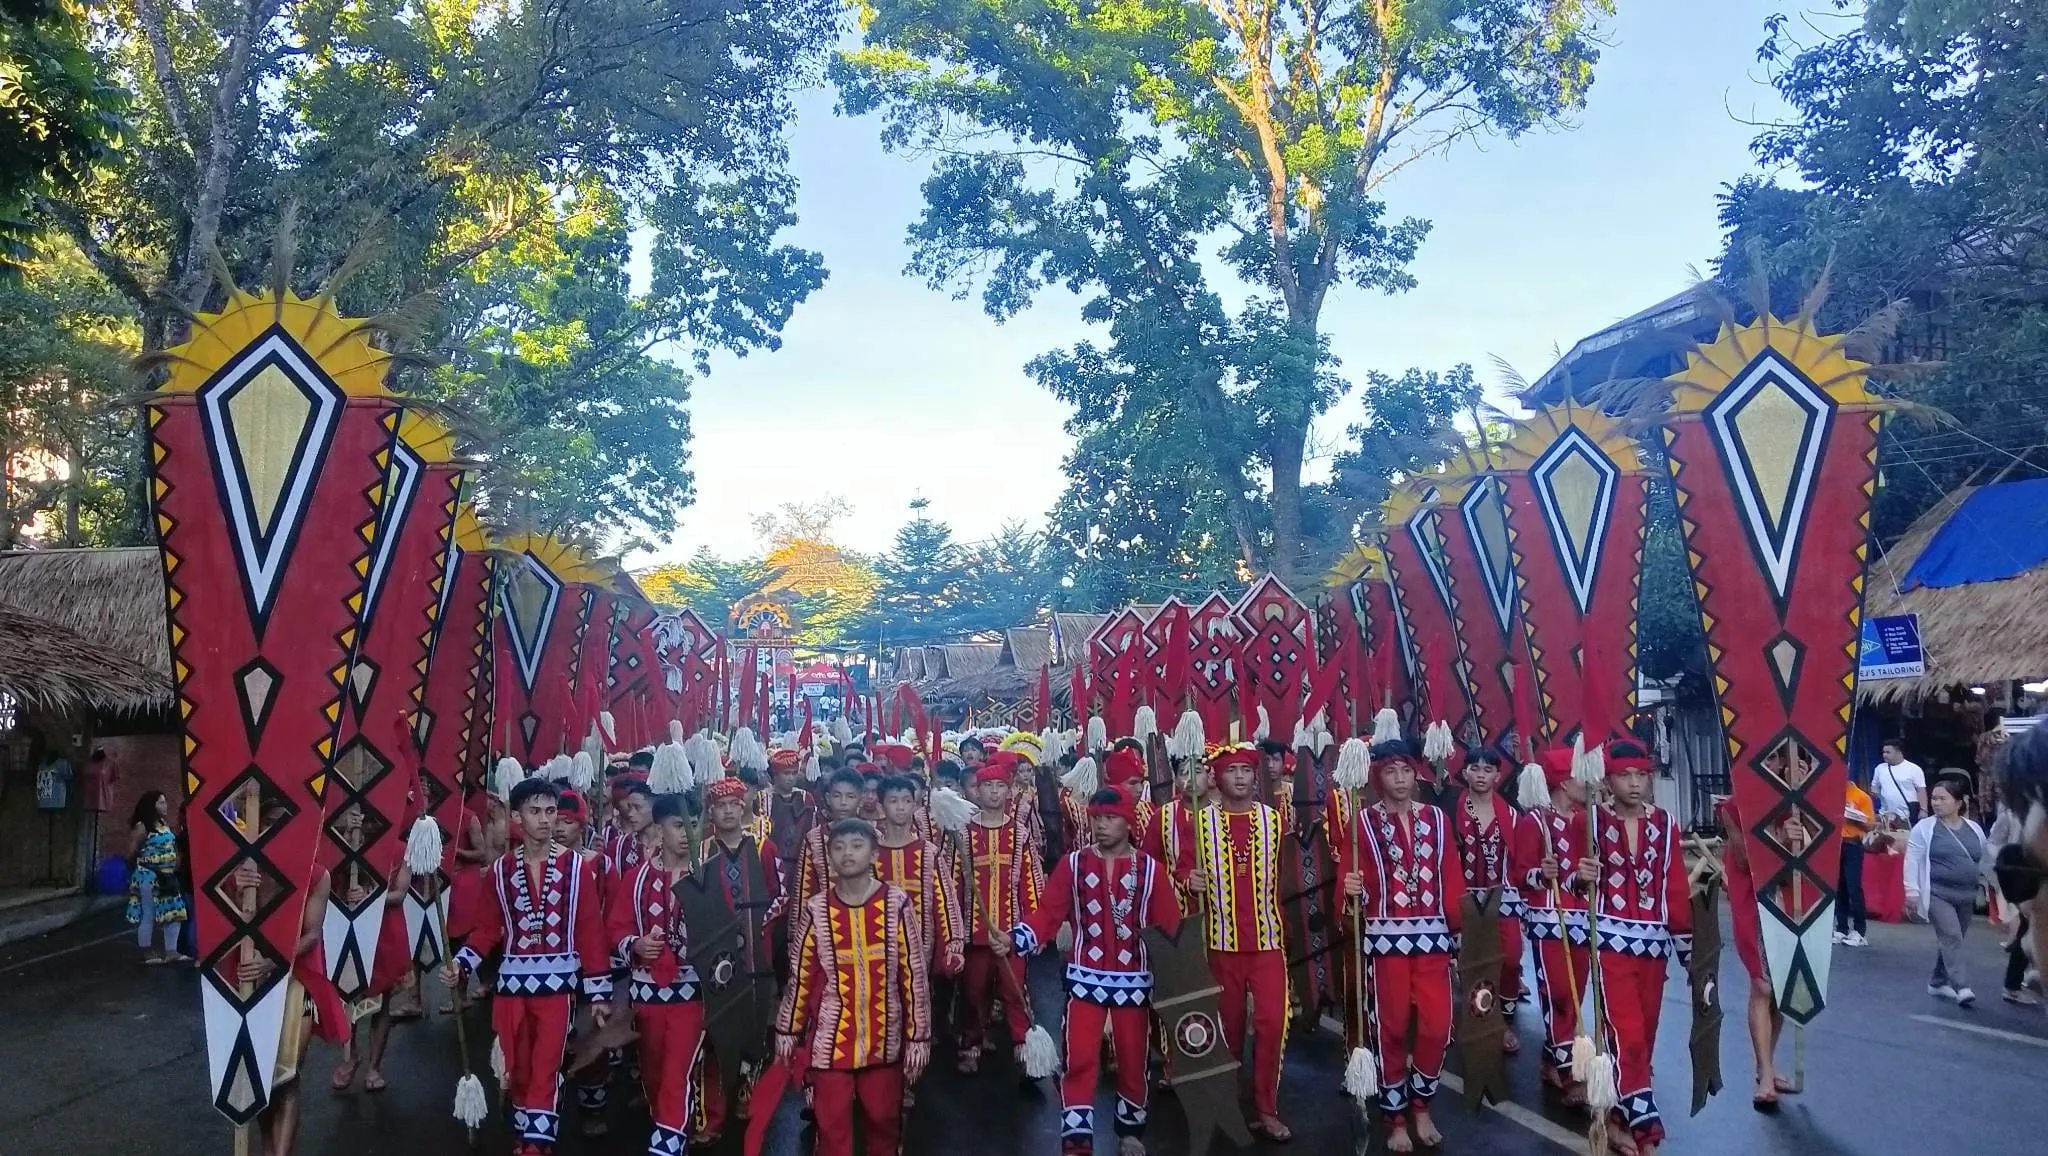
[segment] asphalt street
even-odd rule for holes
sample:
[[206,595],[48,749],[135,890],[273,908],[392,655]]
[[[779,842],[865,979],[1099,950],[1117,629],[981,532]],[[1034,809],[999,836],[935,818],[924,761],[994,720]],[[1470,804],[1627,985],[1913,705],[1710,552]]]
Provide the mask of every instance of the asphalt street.
[[[1721,1051],[1730,1087],[1694,1118],[1685,1117],[1690,1077],[1685,1042],[1689,1013],[1681,984],[1670,982],[1656,1065],[1670,1153],[1902,1156],[1930,1149],[1987,1154],[2041,1152],[2048,1142],[2048,1013],[2005,1005],[1998,997],[2002,960],[1993,934],[1979,921],[1966,945],[1980,1002],[1968,1012],[1924,993],[1934,940],[1926,926],[1877,926],[1868,949],[1838,949],[1829,1008],[1804,1036],[1805,1091],[1772,1117],[1751,1109],[1748,1040],[1736,1018],[1724,1024]],[[231,1133],[207,1102],[196,976],[188,969],[146,968],[115,914],[0,950],[0,1156],[68,1156],[105,1149],[131,1156],[226,1156]],[[464,1130],[448,1113],[458,1069],[453,1025],[445,1016],[399,1027],[387,1065],[388,1091],[337,1096],[327,1090],[336,1052],[317,1044],[310,1060],[300,1153],[305,1156],[458,1155],[469,1149]],[[914,1155],[1050,1156],[1057,1151],[1056,1091],[1022,1091],[1004,1061],[986,1062],[978,1078],[959,1077],[942,1051],[909,1124],[908,1151]],[[1471,1112],[1448,1089],[1436,1114],[1449,1153],[1549,1156],[1576,1148],[1586,1119],[1546,1102],[1536,1078],[1536,1047],[1509,1062],[1512,1102]],[[1282,1112],[1297,1134],[1292,1149],[1318,1154],[1354,1151],[1360,1137],[1352,1109],[1336,1092],[1342,1058],[1338,1042],[1325,1032],[1298,1032],[1288,1045]],[[643,1116],[616,1106],[611,1135],[594,1141],[576,1135],[573,1104],[567,1111],[562,1156],[626,1156],[646,1149]],[[1154,1156],[1187,1156],[1181,1112],[1164,1096],[1156,1097],[1148,1145]],[[791,1096],[770,1141],[774,1156],[796,1156],[808,1148]],[[1043,1015],[1058,1007],[1055,965],[1040,960],[1033,995]],[[476,1151],[498,1156],[510,1148],[502,1124],[480,1130]],[[1743,984],[1732,950],[1723,957],[1724,984],[1733,993]],[[1541,1028],[1526,1007],[1518,1024],[1526,1046],[1536,1043]],[[1109,1153],[1107,1099],[1099,1112]],[[480,1017],[471,1044],[489,1037]],[[718,1152],[738,1154],[736,1134]]]

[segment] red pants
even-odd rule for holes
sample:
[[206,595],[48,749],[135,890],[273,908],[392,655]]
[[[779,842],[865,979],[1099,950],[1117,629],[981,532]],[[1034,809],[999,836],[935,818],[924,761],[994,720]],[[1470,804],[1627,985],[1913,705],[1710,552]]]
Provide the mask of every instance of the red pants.
[[1607,1032],[1613,1042],[1617,1063],[1618,1113],[1639,1142],[1661,1143],[1664,1133],[1653,1095],[1652,1061],[1667,967],[1666,958],[1641,956],[1603,949],[1600,953],[1601,1008]]
[[[1396,1124],[1406,1116],[1411,1100],[1423,1101],[1424,1107],[1437,1090],[1451,1036],[1453,1020],[1452,957],[1444,953],[1368,956],[1371,989],[1369,995],[1370,1028],[1378,1054],[1382,1110],[1387,1120]],[[1413,1024],[1414,1047],[1408,1048],[1411,1017]]]
[[714,1137],[721,1136],[726,1115],[728,1097],[710,1045],[706,1042],[697,1051],[693,1085],[696,1095],[698,1114],[698,1131],[705,1136]]
[[574,993],[517,996],[500,993],[492,999],[492,1023],[507,1064],[507,1100],[513,1112],[513,1130],[526,1143],[552,1147],[559,1139],[560,1123],[557,1107],[561,1072],[574,1008]]
[[[985,1047],[994,1000],[1002,1000],[1013,1047],[1022,1044],[1031,1026],[1029,1011],[1018,998],[1017,993],[1025,990],[1025,964],[1022,957],[1013,952],[1000,961],[987,946],[971,946],[966,950],[960,1002],[959,1044],[962,1049]],[[1004,982],[996,968],[1008,966],[1017,983],[1013,985]]]
[[679,1156],[689,1148],[688,1136],[693,1072],[703,1042],[703,1003],[690,1001],[677,1003],[636,1004],[634,1008],[640,1038],[638,1043],[642,1082],[653,1126],[648,1148],[649,1153]]
[[1147,1079],[1147,1035],[1152,1018],[1149,1006],[1109,1007],[1072,998],[1067,1003],[1065,1030],[1066,1068],[1061,1080],[1061,1132],[1063,1156],[1085,1156],[1093,1152],[1094,1106],[1104,1028],[1107,1023],[1115,1064],[1114,1087],[1117,1097],[1115,1128],[1119,1136],[1141,1136],[1146,1120],[1149,1085]]
[[1580,1001],[1589,978],[1588,950],[1584,945],[1574,944],[1569,947],[1560,939],[1532,937],[1535,947],[1534,957],[1539,999],[1544,1013],[1546,1056],[1554,1073],[1569,1081],[1571,1042],[1579,1030]]
[[856,1110],[860,1119],[866,1156],[898,1156],[901,1150],[904,1082],[901,1066],[891,1065],[849,1070],[812,1068],[807,1075],[813,1093],[817,1135],[814,1156],[853,1156]]
[[[1210,952],[1208,958],[1213,976],[1221,989],[1218,1004],[1226,1045],[1250,1067],[1254,1108],[1260,1116],[1275,1116],[1288,1015],[1286,954],[1283,949],[1259,952]],[[1246,1055],[1247,997],[1250,1003],[1252,1036],[1257,1040],[1255,1065]]]

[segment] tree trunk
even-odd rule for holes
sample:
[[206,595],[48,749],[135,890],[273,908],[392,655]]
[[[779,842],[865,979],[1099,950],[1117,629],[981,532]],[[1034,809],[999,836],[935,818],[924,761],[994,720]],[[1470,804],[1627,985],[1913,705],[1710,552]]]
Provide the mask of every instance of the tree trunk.
[[1269,450],[1271,478],[1271,508],[1273,539],[1270,561],[1273,571],[1292,588],[1299,591],[1307,559],[1301,521],[1301,480],[1308,426],[1305,416],[1297,421],[1292,415],[1283,421],[1276,415],[1275,431]]

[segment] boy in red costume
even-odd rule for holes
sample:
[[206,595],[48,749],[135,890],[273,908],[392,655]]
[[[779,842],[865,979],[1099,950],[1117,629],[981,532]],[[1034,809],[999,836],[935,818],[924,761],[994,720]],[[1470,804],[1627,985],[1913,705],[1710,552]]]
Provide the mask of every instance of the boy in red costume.
[[[705,789],[704,804],[712,835],[699,846],[700,867],[722,882],[728,907],[743,917],[752,941],[745,946],[749,958],[737,961],[758,980],[773,973],[777,966],[773,946],[773,928],[790,899],[779,871],[781,861],[772,842],[763,842],[750,833],[749,785],[741,778],[730,776],[712,781]],[[702,1128],[692,1142],[702,1145],[715,1142],[723,1129],[728,1102],[741,1093],[721,1085],[709,1046],[700,1052],[699,1092]],[[753,889],[747,864],[750,860],[758,863],[761,888]]]
[[[1025,983],[1023,961],[1006,957],[1009,930],[1039,906],[1044,880],[1023,810],[1011,807],[1011,789],[1017,758],[999,751],[974,774],[975,799],[980,809],[966,826],[966,884],[969,925],[960,1000],[958,1068],[964,1075],[976,1073],[996,1001],[1001,999],[1014,1047],[1020,1052],[1030,1025],[1029,1011],[1016,996]],[[997,968],[1008,968],[1016,982],[1004,982]]]
[[613,893],[608,914],[609,936],[619,957],[629,962],[628,992],[634,1008],[642,1082],[653,1126],[647,1150],[650,1156],[681,1156],[688,1146],[692,1072],[702,1045],[704,1016],[696,971],[688,964],[688,930],[673,892],[676,884],[690,874],[692,830],[680,797],[670,796],[654,801],[650,822],[659,839],[654,857],[634,870]]
[[1499,754],[1489,748],[1475,747],[1465,752],[1460,773],[1465,786],[1453,805],[1452,826],[1463,882],[1468,893],[1482,894],[1495,886],[1501,889],[1498,923],[1501,969],[1496,991],[1504,1006],[1505,1021],[1502,1049],[1506,1055],[1518,1055],[1521,1046],[1512,1022],[1513,1008],[1522,995],[1522,899],[1513,878],[1516,813],[1499,792],[1503,770]]
[[451,986],[480,968],[485,957],[502,946],[504,952],[496,978],[492,1020],[506,1063],[506,1099],[512,1108],[516,1156],[547,1156],[559,1139],[558,1084],[579,984],[599,1025],[609,1019],[609,960],[595,863],[554,841],[559,788],[541,779],[526,779],[512,788],[509,803],[519,821],[520,843],[489,866],[481,911],[467,943],[444,969],[444,978]]
[[833,885],[799,905],[792,930],[792,973],[776,1021],[776,1053],[790,1061],[807,1040],[803,1057],[815,1103],[818,1156],[853,1156],[856,1104],[869,1156],[899,1156],[904,1092],[928,1064],[931,1047],[931,1018],[926,961],[930,951],[919,937],[916,915],[905,892],[874,877],[878,835],[864,820],[835,821],[829,829],[828,855],[833,873]]
[[916,823],[918,804],[915,781],[906,776],[893,776],[883,781],[881,792],[884,824],[878,834],[877,877],[905,892],[910,899],[922,942],[926,945],[936,975],[957,976],[964,964],[966,930],[961,911],[959,893],[951,865],[939,847],[921,834]]
[[1585,840],[1584,785],[1571,778],[1572,750],[1566,746],[1545,749],[1539,757],[1551,803],[1524,811],[1515,823],[1513,870],[1524,902],[1523,922],[1532,944],[1538,994],[1544,1014],[1546,1058],[1543,1074],[1544,1082],[1561,1091],[1566,1104],[1584,1104],[1584,1085],[1572,1080],[1571,1045],[1580,1030],[1580,1003],[1590,976],[1589,943],[1583,894],[1565,885],[1562,877],[1578,859]]
[[1692,940],[1690,889],[1677,827],[1671,816],[1651,803],[1652,771],[1647,751],[1632,741],[1610,742],[1604,757],[1611,800],[1596,811],[1591,852],[1581,856],[1572,886],[1588,897],[1600,967],[1599,1006],[1616,1055],[1619,1104],[1609,1122],[1610,1142],[1622,1156],[1654,1156],[1665,1134],[1654,1098],[1651,1066],[1669,958],[1676,956],[1683,969],[1689,960]]
[[1450,848],[1451,837],[1443,810],[1416,800],[1419,758],[1407,743],[1393,740],[1372,748],[1372,768],[1381,799],[1361,812],[1337,847],[1345,895],[1358,899],[1364,925],[1358,929],[1370,976],[1368,1010],[1380,1071],[1380,1105],[1388,1132],[1388,1152],[1411,1152],[1416,1141],[1430,1148],[1442,1143],[1428,1108],[1438,1088],[1453,1026],[1453,965],[1464,887]]
[[[1222,801],[1194,812],[1190,856],[1180,866],[1192,869],[1187,888],[1204,917],[1209,965],[1221,990],[1217,1001],[1227,1046],[1251,1067],[1254,1114],[1252,1134],[1283,1144],[1293,1135],[1278,1115],[1278,1090],[1288,1014],[1286,949],[1279,897],[1282,841],[1287,827],[1281,812],[1258,799],[1260,750],[1251,746],[1236,746],[1212,753],[1210,765]],[[1255,1065],[1245,1054],[1248,1001],[1257,1053]]]
[[831,824],[841,819],[856,817],[862,804],[865,782],[862,774],[851,770],[841,770],[833,773],[825,783],[823,813],[801,836],[801,852],[794,857],[793,887],[790,893],[793,904],[825,889],[832,877],[827,856],[828,830]]
[[1102,788],[1089,802],[1091,845],[1063,856],[1056,866],[1038,908],[1011,930],[1009,943],[995,943],[996,953],[1034,954],[1051,942],[1062,925],[1072,921],[1075,930],[1066,970],[1065,1071],[1061,1083],[1062,1156],[1092,1156],[1094,1137],[1094,1109],[1101,1045],[1106,1027],[1116,1068],[1113,1081],[1118,1098],[1115,1111],[1120,1156],[1142,1156],[1149,1088],[1146,1072],[1152,979],[1141,935],[1148,926],[1172,934],[1179,929],[1180,913],[1170,878],[1160,862],[1133,846],[1130,839],[1136,800],[1119,788]]

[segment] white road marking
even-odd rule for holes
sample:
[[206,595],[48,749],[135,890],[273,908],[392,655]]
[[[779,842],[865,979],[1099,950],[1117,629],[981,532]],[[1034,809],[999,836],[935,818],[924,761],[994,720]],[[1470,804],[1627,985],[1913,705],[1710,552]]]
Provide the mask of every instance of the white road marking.
[[12,963],[0,964],[0,970],[11,972],[119,939],[132,938],[135,933],[131,930],[124,930],[53,952]]
[[[1553,1122],[1539,1113],[1517,1102],[1502,1101],[1483,1104],[1484,1107],[1529,1130],[1545,1140],[1568,1150],[1576,1150],[1584,1144],[1584,1137]],[[1442,1085],[1453,1093],[1463,1095],[1463,1080],[1454,1073],[1446,1071],[1441,1076]],[[1340,1036],[1344,1035],[1342,1025],[1331,1016],[1319,1016],[1319,1025],[1324,1031]]]
[[2041,1036],[2017,1032],[1961,1021],[1926,1015],[1913,1015],[1908,1018],[1915,1021],[1942,1027],[2044,1048],[2048,1048],[2048,1039]]

